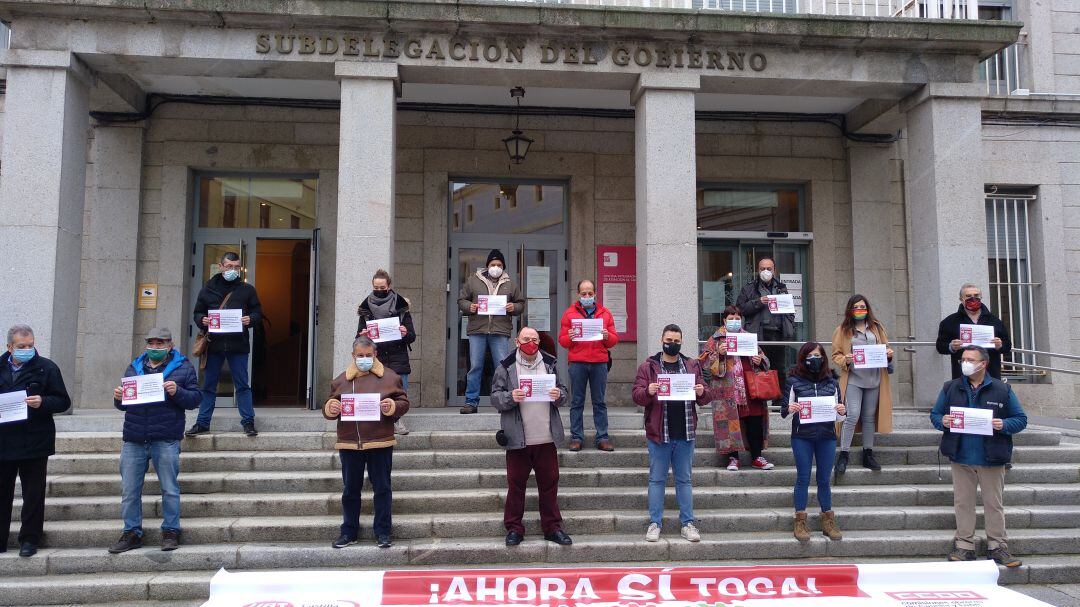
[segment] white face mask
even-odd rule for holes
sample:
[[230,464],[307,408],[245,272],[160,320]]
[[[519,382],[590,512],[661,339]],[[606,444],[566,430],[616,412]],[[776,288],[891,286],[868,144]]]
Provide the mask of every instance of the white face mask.
[[966,361],[961,361],[961,369],[964,376],[969,377],[973,375],[979,371],[979,364],[974,362]]
[[499,266],[490,266],[487,271],[490,277],[498,279],[503,273],[503,269]]
[[773,276],[773,272],[770,270],[763,270],[758,274],[763,282],[768,282],[772,280]]

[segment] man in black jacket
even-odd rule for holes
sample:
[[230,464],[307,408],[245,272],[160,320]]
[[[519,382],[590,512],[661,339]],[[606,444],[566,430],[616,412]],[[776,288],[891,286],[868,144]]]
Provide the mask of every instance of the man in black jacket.
[[[200,291],[194,310],[194,320],[210,340],[205,359],[201,404],[196,422],[185,434],[191,436],[209,432],[216,401],[218,381],[222,366],[227,360],[235,389],[236,404],[239,411],[244,432],[249,436],[256,436],[252,395],[248,374],[248,362],[250,350],[249,337],[251,327],[259,324],[263,317],[261,305],[255,288],[240,278],[241,264],[237,253],[229,252],[223,255],[220,261],[220,272],[212,277]],[[211,313],[219,309],[241,310],[242,330],[234,332],[208,332],[211,327]]]
[[961,340],[961,324],[992,326],[994,332],[993,347],[986,347],[990,359],[985,373],[996,379],[1001,379],[1001,360],[1003,355],[1008,355],[1011,351],[1012,343],[1008,331],[1001,320],[992,314],[982,302],[982,293],[978,286],[968,282],[961,287],[960,294],[961,304],[956,312],[940,321],[936,347],[939,353],[950,356],[952,379],[958,379],[962,376],[960,360],[966,345],[971,345]]
[[[758,274],[742,288],[735,305],[738,307],[743,318],[743,330],[756,333],[760,341],[792,341],[795,336],[794,314],[774,314],[769,310],[768,295],[788,294],[787,286],[779,280],[773,259],[765,257],[758,261]],[[773,369],[777,371],[780,385],[784,385],[785,381],[787,346],[761,346]]]
[[15,413],[13,421],[7,422],[0,416],[0,553],[7,549],[16,475],[20,478],[22,487],[21,527],[18,537],[20,556],[29,557],[36,553],[43,534],[47,463],[48,457],[55,452],[55,427],[52,416],[67,410],[71,405],[59,368],[50,360],[37,354],[33,330],[27,325],[15,325],[7,332],[7,351],[0,356],[0,394],[25,391],[26,418],[22,420],[20,413]]

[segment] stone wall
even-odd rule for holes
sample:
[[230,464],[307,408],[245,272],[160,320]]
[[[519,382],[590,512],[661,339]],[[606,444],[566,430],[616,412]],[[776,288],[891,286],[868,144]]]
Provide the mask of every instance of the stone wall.
[[1063,94],[1080,94],[1080,4],[1074,0],[1053,0],[1052,5],[1051,17],[1052,29],[1054,87],[1053,91],[1039,91]]

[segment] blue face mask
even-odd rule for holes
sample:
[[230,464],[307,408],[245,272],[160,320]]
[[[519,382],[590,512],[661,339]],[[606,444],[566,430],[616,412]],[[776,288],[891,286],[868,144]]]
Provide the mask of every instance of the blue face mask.
[[239,271],[234,269],[230,269],[222,272],[222,277],[227,281],[232,281],[236,280],[239,276]]
[[371,370],[373,366],[374,361],[374,357],[355,357],[355,363],[358,369],[363,372],[367,372]]
[[25,349],[14,349],[12,353],[14,360],[21,364],[23,364],[31,360],[36,355],[36,348],[32,347]]
[[586,308],[590,308],[594,307],[596,302],[595,297],[580,297],[579,300],[582,306]]
[[729,319],[725,321],[725,327],[728,332],[740,332],[742,327],[742,323],[741,319]]

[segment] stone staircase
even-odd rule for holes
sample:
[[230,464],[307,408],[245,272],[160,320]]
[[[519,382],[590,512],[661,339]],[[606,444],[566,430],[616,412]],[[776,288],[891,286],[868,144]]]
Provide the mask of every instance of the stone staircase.
[[[574,539],[573,547],[560,547],[540,539],[534,491],[527,501],[525,544],[507,549],[503,543],[504,454],[492,438],[499,419],[490,412],[465,417],[446,410],[418,410],[406,417],[412,433],[400,439],[394,458],[394,547],[380,551],[370,539],[370,517],[362,517],[364,541],[341,551],[330,548],[340,522],[341,482],[332,426],[316,412],[261,412],[258,438],[240,435],[234,411],[218,413],[213,434],[185,440],[182,458],[182,547],[171,554],[159,551],[160,504],[155,476],[149,474],[144,499],[146,547],[118,556],[105,551],[120,535],[119,413],[91,411],[58,418],[57,454],[50,460],[45,546],[35,558],[21,559],[12,551],[0,555],[0,605],[116,604],[197,605],[207,598],[209,579],[221,566],[231,570],[436,567],[440,568],[515,563],[556,566],[571,563],[613,564],[700,563],[860,562],[941,559],[950,546],[953,521],[948,465],[936,459],[937,432],[929,429],[925,414],[898,413],[895,433],[880,437],[875,453],[886,469],[876,474],[854,464],[834,490],[834,505],[846,539],[831,543],[819,534],[804,546],[792,539],[791,497],[794,473],[787,423],[775,416],[768,455],[777,469],[730,472],[718,466],[710,431],[699,436],[694,472],[695,512],[704,541],[693,545],[679,538],[673,490],[669,486],[664,534],[660,543],[645,543],[647,458],[639,412],[631,408],[610,411],[616,452],[561,452],[560,500],[566,529]],[[1030,428],[1021,435],[1005,492],[1011,548],[1026,561],[1019,570],[1003,571],[1004,584],[1080,584],[1080,444],[1049,428]],[[365,493],[365,514],[372,507]]]

